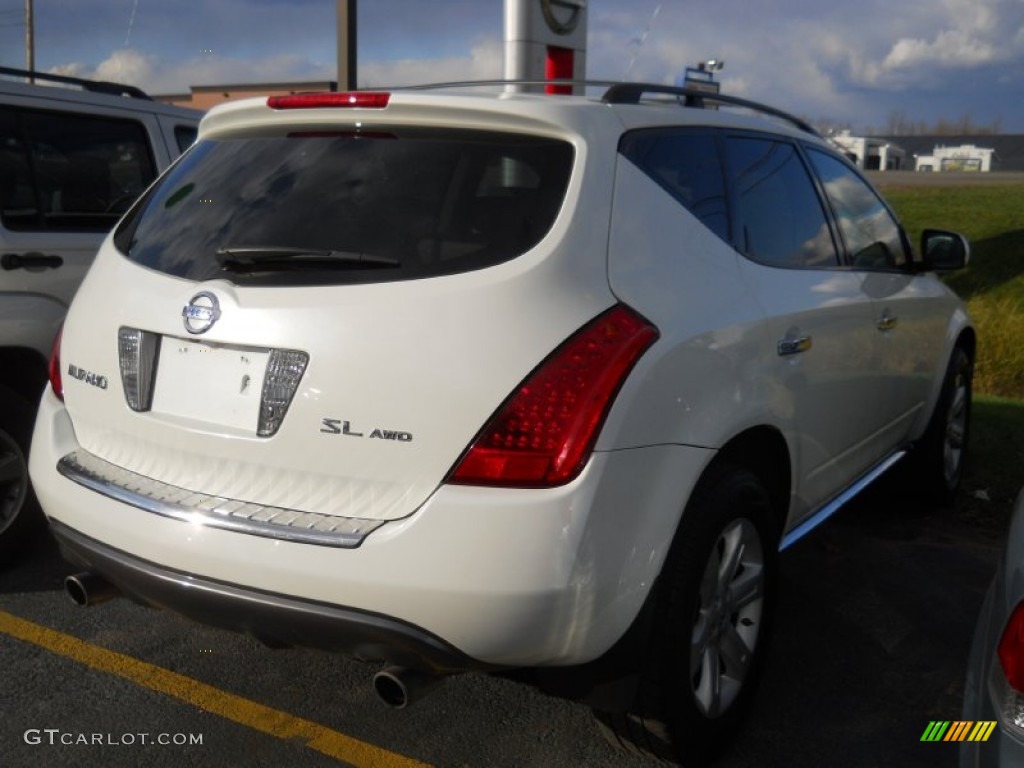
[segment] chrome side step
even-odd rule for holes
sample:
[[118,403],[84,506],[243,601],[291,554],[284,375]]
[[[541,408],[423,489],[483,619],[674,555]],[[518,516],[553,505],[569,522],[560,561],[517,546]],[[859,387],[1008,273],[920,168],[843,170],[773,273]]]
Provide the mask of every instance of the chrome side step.
[[814,514],[802,522],[787,534],[780,543],[779,550],[783,551],[809,533],[830,517],[893,466],[906,455],[907,451],[903,449],[893,454],[863,475],[855,482]]

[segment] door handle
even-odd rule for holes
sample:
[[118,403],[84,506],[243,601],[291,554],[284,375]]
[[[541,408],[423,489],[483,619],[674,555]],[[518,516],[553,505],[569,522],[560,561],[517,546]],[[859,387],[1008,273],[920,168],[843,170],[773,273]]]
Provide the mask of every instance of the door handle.
[[895,315],[891,314],[889,310],[885,310],[882,315],[877,324],[878,329],[884,332],[893,330],[898,324],[898,319]]
[[777,352],[779,356],[787,356],[802,353],[812,348],[812,340],[810,336],[799,336],[797,337],[786,337],[778,342]]
[[63,265],[64,261],[62,257],[55,255],[49,255],[38,252],[30,252],[22,254],[7,253],[0,256],[0,267],[8,271],[22,268],[32,271],[38,271],[49,268],[57,269]]

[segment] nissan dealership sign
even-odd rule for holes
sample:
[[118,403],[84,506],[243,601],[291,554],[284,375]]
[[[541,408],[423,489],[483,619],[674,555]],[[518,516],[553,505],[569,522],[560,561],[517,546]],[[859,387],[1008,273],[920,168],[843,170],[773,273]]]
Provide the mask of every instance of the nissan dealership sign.
[[[586,75],[585,61],[587,28],[586,22],[587,0],[505,0],[505,78],[519,80],[583,80]],[[548,93],[571,93],[571,86],[547,86]]]

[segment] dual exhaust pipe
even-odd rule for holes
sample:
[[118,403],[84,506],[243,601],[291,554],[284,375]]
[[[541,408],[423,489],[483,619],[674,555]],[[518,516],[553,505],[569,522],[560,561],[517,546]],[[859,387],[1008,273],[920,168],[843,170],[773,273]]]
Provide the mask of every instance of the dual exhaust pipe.
[[[409,668],[397,666],[390,666],[376,673],[373,678],[374,691],[385,704],[396,709],[403,709],[424,697],[440,684],[444,677]],[[121,595],[120,591],[112,584],[96,573],[87,571],[68,576],[64,580],[65,592],[76,605],[88,607],[96,605]]]
[[380,671],[374,675],[373,684],[374,689],[379,698],[390,707],[397,709],[403,709],[421,699],[431,692],[443,681],[445,677],[408,668],[397,666],[390,666]]
[[69,598],[76,604],[83,607],[96,605],[116,597],[120,596],[120,591],[102,577],[92,572],[82,572],[64,578],[65,591]]

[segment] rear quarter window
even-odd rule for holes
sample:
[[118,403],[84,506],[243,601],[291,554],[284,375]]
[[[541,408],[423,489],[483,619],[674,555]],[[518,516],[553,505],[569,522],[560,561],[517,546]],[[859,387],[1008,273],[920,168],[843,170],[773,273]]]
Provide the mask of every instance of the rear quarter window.
[[625,135],[620,143],[619,151],[666,191],[713,232],[725,241],[729,242],[729,222],[727,201],[717,141],[712,133],[696,129],[667,129],[660,128],[635,131]]
[[[481,269],[515,257],[534,247],[549,230],[564,199],[573,160],[573,146],[563,141],[510,134],[439,130],[365,134],[319,131],[251,134],[236,138],[203,140],[196,144],[125,220],[115,235],[115,245],[135,262],[171,275],[200,281],[215,278],[251,285],[337,284],[411,279]],[[225,258],[225,252],[250,254],[243,259]]]

